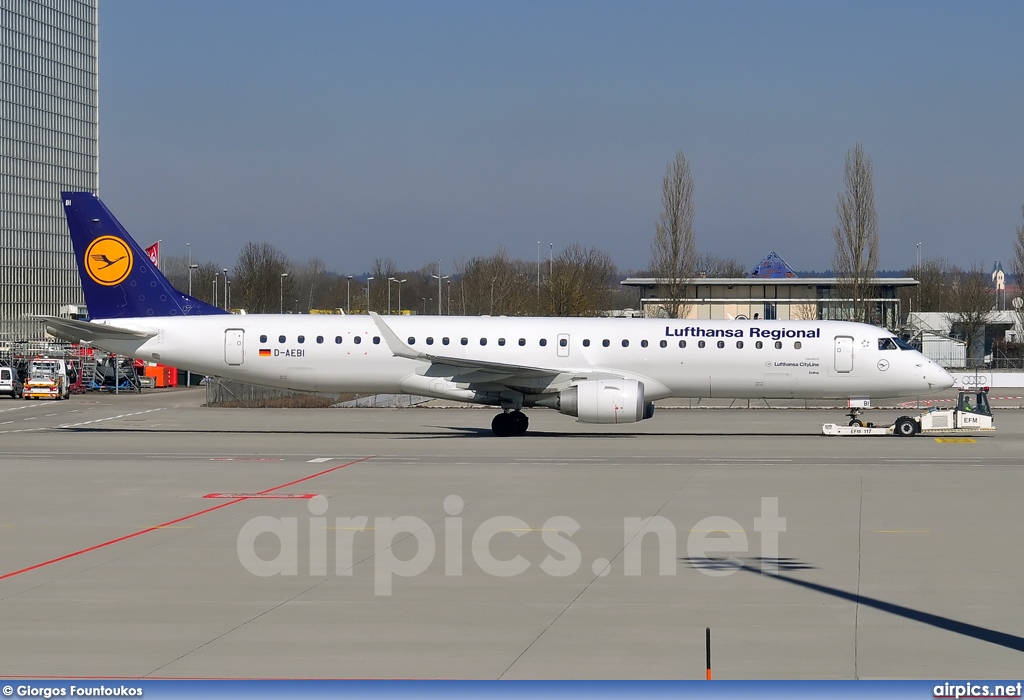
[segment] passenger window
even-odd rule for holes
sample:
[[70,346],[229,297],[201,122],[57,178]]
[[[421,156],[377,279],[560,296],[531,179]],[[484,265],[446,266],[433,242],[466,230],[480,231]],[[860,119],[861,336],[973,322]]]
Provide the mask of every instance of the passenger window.
[[756,349],[762,349],[763,347],[763,342],[759,340],[760,341],[756,341],[755,345]]
[[680,340],[678,344],[680,349],[683,349],[687,347],[687,344],[685,340]]
[[353,342],[356,344],[360,344],[361,342],[361,336],[358,336],[358,335],[353,338]]
[[717,347],[720,349],[724,348],[725,344],[726,343],[722,340],[718,340],[720,341],[717,341]]
[[526,341],[525,338],[520,338],[518,341],[518,345],[520,346],[524,346],[526,345]]
[[408,337],[407,342],[407,344],[412,345],[414,345],[416,341],[415,338],[416,337]]
[[487,342],[487,339],[485,338],[480,338],[480,345],[482,346],[486,346]]
[[795,341],[794,344],[794,348],[799,350],[800,349],[802,348],[802,344],[801,341]]
[[783,345],[781,341],[776,341],[775,344],[775,348],[778,349],[782,349]]
[[462,346],[468,345],[468,338],[464,337],[460,340]]
[[641,347],[646,348],[648,347],[648,342],[646,339],[641,341]]
[[737,349],[742,349],[744,346],[744,342],[741,340],[740,340],[736,342],[736,345]]
[[286,336],[282,335],[280,335],[279,338],[279,343],[284,344],[286,341]]
[[545,338],[541,338],[539,341],[539,345],[544,348],[547,344],[547,340]]
[[316,341],[318,344],[322,344],[324,341],[324,337],[322,336],[317,336]]
[[264,334],[260,336],[260,343],[266,343],[267,341],[267,336]]
[[501,346],[505,346],[506,342],[506,339],[502,337],[498,339],[498,345]]
[[335,343],[337,344],[341,344],[342,342],[342,337],[340,336],[336,336],[335,339]]
[[623,339],[621,342],[622,347],[626,348],[627,347],[629,346],[629,340],[627,339]]
[[426,344],[429,345],[433,345],[433,341],[434,342],[432,337],[427,337],[426,340]]
[[442,340],[442,344],[446,346],[449,345],[450,341],[448,337],[443,337]]
[[610,346],[610,342],[608,339],[604,339],[602,342],[602,346],[604,347],[608,347]]
[[590,340],[588,339],[584,339],[582,342],[583,347],[589,347],[590,345]]
[[665,340],[661,340],[660,343],[660,347],[662,348],[666,348],[667,346],[667,341]]
[[305,335],[300,335],[297,337],[297,341],[299,344],[303,344],[305,339],[304,336]]
[[568,343],[567,339],[563,338],[559,339],[559,346],[562,347],[567,347]]
[[380,343],[380,337],[376,336],[373,337],[373,342],[375,345]]
[[699,342],[698,340],[698,348],[703,348],[707,345],[706,344],[704,340],[700,340]]

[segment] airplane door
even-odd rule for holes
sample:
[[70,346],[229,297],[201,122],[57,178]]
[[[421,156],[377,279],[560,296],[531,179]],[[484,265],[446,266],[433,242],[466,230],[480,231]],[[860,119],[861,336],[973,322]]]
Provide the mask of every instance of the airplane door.
[[854,341],[852,337],[846,336],[835,336],[835,342],[834,361],[835,371],[839,373],[846,373],[853,371],[853,357]]
[[560,357],[569,357],[569,334],[558,334],[557,339],[557,355]]
[[225,363],[229,365],[238,366],[243,364],[244,356],[244,330],[240,329],[229,329],[225,330],[224,351]]

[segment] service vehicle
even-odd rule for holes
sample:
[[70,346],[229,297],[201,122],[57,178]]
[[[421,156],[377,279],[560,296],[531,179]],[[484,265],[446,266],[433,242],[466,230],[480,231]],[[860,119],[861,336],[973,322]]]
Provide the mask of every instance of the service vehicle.
[[55,358],[41,358],[32,359],[29,365],[28,374],[23,387],[23,399],[46,399],[63,400],[69,398],[70,390],[70,384],[67,372],[67,365],[63,359]]
[[5,395],[14,398],[20,398],[22,393],[22,384],[19,380],[16,371],[12,368],[8,366],[0,367],[0,395]]
[[901,437],[912,437],[918,434],[941,434],[946,435],[965,434],[978,434],[996,431],[988,397],[989,387],[959,390],[955,405],[950,408],[942,408],[932,407],[916,416],[901,416],[891,425],[877,426],[869,422],[865,423],[855,414],[851,414],[851,420],[849,425],[826,424],[822,425],[822,434],[828,436],[878,436],[895,435]]

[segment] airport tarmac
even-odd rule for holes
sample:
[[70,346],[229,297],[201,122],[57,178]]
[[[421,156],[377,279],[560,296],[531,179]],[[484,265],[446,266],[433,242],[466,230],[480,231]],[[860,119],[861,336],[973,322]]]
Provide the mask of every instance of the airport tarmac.
[[[843,420],[835,410],[670,410],[638,425],[587,426],[550,411],[531,411],[531,432],[520,438],[491,438],[489,409],[204,409],[202,389],[125,396],[85,395],[60,403],[0,400],[0,676],[250,678],[704,678],[706,627],[711,627],[715,678],[1010,678],[1024,669],[1024,567],[1019,533],[1024,532],[1024,411],[997,411],[997,434],[951,443],[928,437],[826,438],[818,435],[822,423]],[[873,412],[876,423],[913,411]]]

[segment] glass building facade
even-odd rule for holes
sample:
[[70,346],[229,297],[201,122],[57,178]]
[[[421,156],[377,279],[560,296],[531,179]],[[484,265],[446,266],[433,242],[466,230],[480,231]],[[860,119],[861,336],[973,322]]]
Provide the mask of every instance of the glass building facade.
[[98,0],[1,0],[0,5],[0,243],[0,343],[43,339],[43,324],[25,317],[36,314],[67,315],[67,306],[83,304],[80,282],[60,197],[61,190],[98,191],[99,126],[98,121]]

